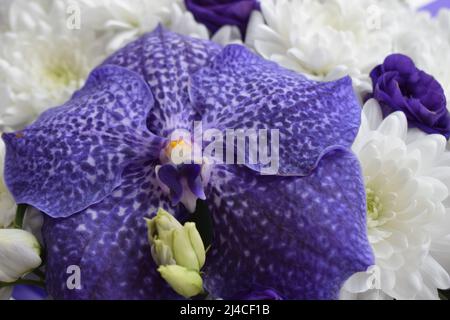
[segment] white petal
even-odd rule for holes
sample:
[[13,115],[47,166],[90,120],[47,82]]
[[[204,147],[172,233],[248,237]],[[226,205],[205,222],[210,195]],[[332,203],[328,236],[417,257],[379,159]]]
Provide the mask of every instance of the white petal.
[[370,130],[376,130],[379,126],[381,123],[383,118],[382,115],[381,109],[378,103],[375,99],[369,99],[365,104],[363,108],[363,112],[366,119],[367,119],[368,125]]
[[0,301],[3,300],[9,300],[11,297],[13,289],[13,287],[2,287],[4,288],[0,288]]
[[390,115],[386,118],[384,120],[378,128],[378,132],[388,136],[396,137],[404,139],[406,137],[407,129],[407,122],[406,117],[403,112],[395,112]]
[[345,282],[344,287],[345,290],[351,293],[357,293],[364,292],[370,289],[370,278],[372,274],[368,272],[358,272],[354,274]]
[[12,282],[41,265],[40,250],[40,246],[37,240],[31,233],[17,229],[0,229],[0,282]]
[[372,244],[374,252],[377,259],[388,259],[394,252],[392,245],[387,241],[385,240]]
[[425,275],[434,286],[435,288],[444,289],[450,289],[450,276],[448,273],[433,257],[429,256],[425,261],[423,268],[422,266]]
[[222,27],[214,34],[214,36],[210,39],[213,41],[218,43],[222,45],[227,45],[232,43],[236,43],[240,44],[242,43],[241,39],[241,35],[239,29],[235,26],[231,26],[227,25]]
[[399,272],[396,276],[396,285],[393,289],[394,294],[393,295],[394,298],[403,300],[406,299],[413,299],[418,292],[422,289],[423,285],[422,278],[421,274],[417,271],[403,270],[405,271]]

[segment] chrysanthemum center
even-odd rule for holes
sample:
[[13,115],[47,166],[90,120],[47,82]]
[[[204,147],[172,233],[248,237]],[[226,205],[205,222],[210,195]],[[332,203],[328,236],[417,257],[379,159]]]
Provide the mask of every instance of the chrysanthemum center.
[[377,220],[379,219],[381,215],[383,210],[383,206],[381,200],[374,190],[367,186],[366,191],[367,211],[367,215],[369,220]]
[[69,85],[74,81],[78,80],[78,75],[76,71],[67,64],[62,63],[64,64],[59,64],[51,66],[46,69],[46,76],[49,81],[54,84],[65,86]]

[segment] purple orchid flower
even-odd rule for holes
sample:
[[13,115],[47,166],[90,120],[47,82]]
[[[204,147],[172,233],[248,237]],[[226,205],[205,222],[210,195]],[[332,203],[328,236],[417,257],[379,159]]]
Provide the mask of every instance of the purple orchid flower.
[[[46,213],[43,231],[47,252],[47,291],[57,299],[177,299],[176,295],[160,277],[152,260],[144,217],[151,217],[161,206],[181,219],[187,215],[186,207],[180,204],[180,192],[196,192],[199,168],[174,166],[163,161],[161,156],[172,142],[167,137],[177,128],[191,129],[192,120],[200,120],[205,128],[275,128],[280,129],[279,174],[261,175],[261,166],[215,164],[211,166],[208,180],[201,180],[206,202],[212,215],[215,235],[204,269],[205,288],[213,296],[228,298],[259,288],[272,288],[285,299],[325,299],[336,298],[341,285],[354,272],[365,270],[374,260],[366,235],[365,192],[358,162],[349,149],[359,128],[360,110],[349,77],[330,83],[311,82],[302,76],[257,57],[243,46],[233,45],[222,48],[210,42],[181,36],[158,28],[113,55],[92,73],[83,88],[74,94],[70,101],[41,115],[37,121],[22,131],[2,135],[7,147],[5,170],[6,183],[18,203],[27,203]],[[67,289],[67,267],[78,265],[81,272],[81,289]],[[181,178],[193,184],[179,184]]]

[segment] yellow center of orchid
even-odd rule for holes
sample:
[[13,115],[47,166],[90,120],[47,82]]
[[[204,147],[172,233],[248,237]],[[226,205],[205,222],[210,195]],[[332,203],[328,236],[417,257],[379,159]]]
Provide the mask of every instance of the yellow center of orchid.
[[191,157],[192,149],[192,145],[188,142],[183,139],[179,139],[177,140],[173,140],[169,142],[164,151],[166,157],[172,161],[173,163],[178,164],[182,163],[184,160],[192,158]]

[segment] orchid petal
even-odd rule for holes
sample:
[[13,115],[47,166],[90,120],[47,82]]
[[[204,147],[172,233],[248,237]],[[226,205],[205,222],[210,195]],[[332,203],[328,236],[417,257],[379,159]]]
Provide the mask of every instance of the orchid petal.
[[172,203],[175,204],[179,203],[183,193],[183,187],[180,181],[180,177],[176,167],[169,164],[167,164],[160,167],[158,171],[157,175],[161,182],[166,185],[169,189],[171,193],[172,197]]
[[205,274],[205,287],[211,294],[225,299],[236,296],[240,292],[251,291],[255,288],[271,288],[286,299],[336,299],[341,286],[346,279],[354,273],[365,270],[375,262],[366,233],[366,214],[364,185],[361,176],[359,164],[354,155],[348,152],[336,151],[324,156],[315,171],[308,177],[257,176],[248,168],[241,166],[216,166],[212,172],[211,185],[207,193],[209,210],[213,216],[215,239],[212,243],[204,270]]
[[[240,45],[229,45],[209,64],[192,75],[190,90],[191,101],[198,113],[203,115],[203,130],[212,128],[224,131],[228,129],[269,129],[278,129],[280,134],[279,149],[279,174],[304,176],[310,174],[323,156],[332,151],[349,149],[359,129],[361,109],[353,90],[351,79],[348,77],[332,82],[325,83],[313,82],[296,73],[280,67],[274,63],[264,60]],[[261,172],[262,164],[245,163],[251,169]],[[271,141],[269,136],[269,146]]]
[[[55,299],[173,299],[178,297],[159,275],[151,254],[151,248],[148,242],[146,223],[143,217],[149,218],[161,207],[173,213],[179,218],[184,212],[170,206],[170,202],[157,186],[156,178],[152,162],[134,164],[125,169],[122,184],[109,197],[81,212],[64,219],[57,219],[46,217],[43,230],[43,234],[47,247],[46,283],[49,294]],[[70,266],[79,266],[81,288],[70,288],[66,285],[71,275],[68,271]]]
[[156,30],[143,36],[117,52],[107,59],[103,64],[112,64],[122,66],[139,74],[143,77],[150,87],[155,99],[155,104],[148,119],[148,126],[151,131],[161,136],[167,136],[172,130],[182,128],[191,129],[192,125],[190,121],[194,116],[194,112],[188,97],[188,90],[189,74],[195,71],[210,61],[214,56],[220,52],[221,47],[213,42],[187,37],[166,31],[163,27],[159,26]]
[[205,196],[203,183],[201,179],[201,166],[197,164],[184,164],[181,168],[181,174],[185,177],[186,177],[189,188],[193,194],[199,198],[204,200],[206,196]]
[[62,106],[51,109],[41,115],[38,120],[21,132],[4,134],[3,138],[6,144],[5,181],[17,203],[27,203],[53,217],[66,217],[82,210],[106,197],[122,183],[122,172],[127,165],[141,159],[156,159],[165,140],[155,136],[146,128],[146,119],[154,101],[148,87],[137,74],[116,66],[105,66],[94,71],[83,88],[74,94],[73,98]]

